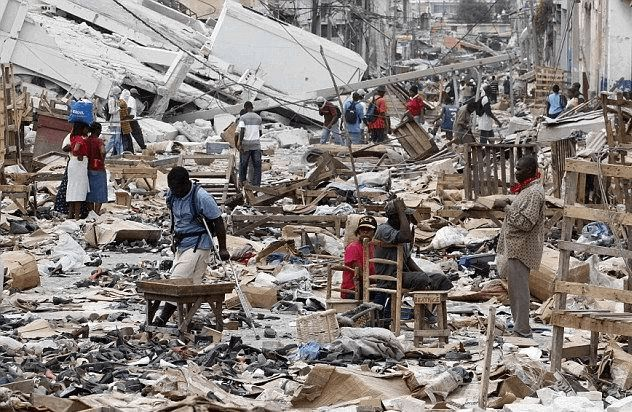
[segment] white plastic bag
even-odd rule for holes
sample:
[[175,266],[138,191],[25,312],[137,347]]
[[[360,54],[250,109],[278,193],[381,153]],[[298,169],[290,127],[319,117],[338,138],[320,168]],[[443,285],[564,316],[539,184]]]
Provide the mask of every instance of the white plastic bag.
[[446,248],[452,246],[459,246],[464,244],[464,240],[467,235],[467,230],[459,227],[449,226],[445,226],[437,231],[431,243],[431,247],[437,250]]

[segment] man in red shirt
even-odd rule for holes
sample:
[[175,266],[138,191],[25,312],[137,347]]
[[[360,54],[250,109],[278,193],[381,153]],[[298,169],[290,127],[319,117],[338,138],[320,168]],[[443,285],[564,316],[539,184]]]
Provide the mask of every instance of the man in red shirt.
[[[357,239],[352,242],[345,248],[344,259],[344,265],[353,268],[358,268],[363,271],[364,259],[363,243],[364,239],[373,239],[377,225],[376,219],[371,216],[364,216],[359,220],[357,228],[355,232]],[[355,281],[354,272],[350,271],[344,271],[342,280],[341,289],[343,289],[355,291]],[[343,291],[340,298],[353,298],[354,296],[350,293]],[[370,258],[373,258],[374,251],[372,243],[369,247]],[[372,262],[369,269],[371,274],[374,274],[375,268]]]
[[343,144],[340,131],[339,122],[339,115],[335,105],[328,101],[324,97],[320,96],[315,100],[319,108],[319,114],[324,117],[322,134],[321,135],[320,144],[328,144],[331,136],[333,133],[334,142],[339,145]]
[[424,115],[424,107],[425,105],[422,96],[419,94],[417,86],[412,86],[409,91],[409,95],[410,97],[406,104],[407,111],[406,114],[414,119],[418,124],[422,124],[425,122]]
[[383,142],[386,138],[386,134],[390,131],[390,119],[388,118],[386,102],[384,97],[386,92],[386,87],[383,85],[379,85],[376,90],[376,96],[373,97],[372,103],[376,105],[375,112],[375,119],[368,123],[368,127],[372,141],[375,143]]

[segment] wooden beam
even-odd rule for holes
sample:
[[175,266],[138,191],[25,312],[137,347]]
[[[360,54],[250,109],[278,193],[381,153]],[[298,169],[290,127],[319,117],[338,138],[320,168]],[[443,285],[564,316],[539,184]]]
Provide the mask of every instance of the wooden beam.
[[632,304],[632,291],[608,288],[599,286],[592,285],[573,282],[559,281],[555,281],[554,293],[563,293],[584,296],[588,296],[597,299],[603,299],[618,302]]
[[610,225],[612,223],[624,225],[628,226],[632,226],[632,213],[620,212],[596,209],[584,206],[574,205],[564,207],[564,216],[567,218],[572,218],[593,221],[599,221],[604,222]]
[[566,159],[565,170],[567,171],[593,175],[598,175],[600,174],[605,177],[617,177],[625,179],[632,179],[632,166],[616,164],[607,164],[603,163],[599,164],[597,162],[574,159]]
[[564,311],[554,311],[551,317],[551,324],[558,327],[566,327],[602,333],[625,336],[632,336],[632,317],[627,322],[619,319],[610,320],[612,319],[598,318],[599,314],[581,316],[576,314],[568,313]]
[[610,256],[615,257],[621,257],[629,259],[632,259],[632,251],[625,249],[620,249],[612,247],[606,247],[579,243],[567,241],[558,241],[558,249],[568,250],[576,252],[589,253],[593,254]]

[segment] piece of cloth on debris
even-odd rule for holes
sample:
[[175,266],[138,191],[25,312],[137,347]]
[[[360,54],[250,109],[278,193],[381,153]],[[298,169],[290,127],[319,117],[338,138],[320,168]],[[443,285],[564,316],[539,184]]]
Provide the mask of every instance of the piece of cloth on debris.
[[368,358],[373,359],[394,359],[399,360],[404,357],[404,349],[399,341],[396,337],[390,330],[382,328],[340,328],[340,337],[330,344],[330,351],[351,352],[354,354],[354,360],[360,360]]

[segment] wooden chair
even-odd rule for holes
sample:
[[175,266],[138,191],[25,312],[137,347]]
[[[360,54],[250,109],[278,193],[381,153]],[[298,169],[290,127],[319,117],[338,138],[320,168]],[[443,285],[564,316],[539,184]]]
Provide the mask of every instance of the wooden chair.
[[[339,314],[355,308],[362,303],[362,285],[359,280],[360,268],[353,268],[340,264],[334,264],[329,266],[327,276],[326,299],[326,303],[327,309],[335,309]],[[343,289],[342,286],[338,287],[333,287],[332,280],[334,271],[344,271],[346,270],[354,272],[355,286],[355,290]],[[355,298],[338,298],[332,297],[332,292],[343,292],[353,294]]]
[[[396,336],[400,335],[401,327],[401,308],[403,295],[407,292],[403,288],[404,249],[402,244],[398,245],[366,240],[363,242],[364,254],[365,257],[370,257],[369,244],[372,243],[377,246],[384,247],[397,248],[397,261],[387,259],[377,258],[372,258],[364,259],[363,275],[363,299],[366,303],[370,302],[370,292],[385,293],[391,296],[391,329]],[[370,263],[396,266],[396,276],[380,275],[370,275]],[[390,289],[371,286],[371,281],[381,281],[395,282],[396,286],[394,289]]]

